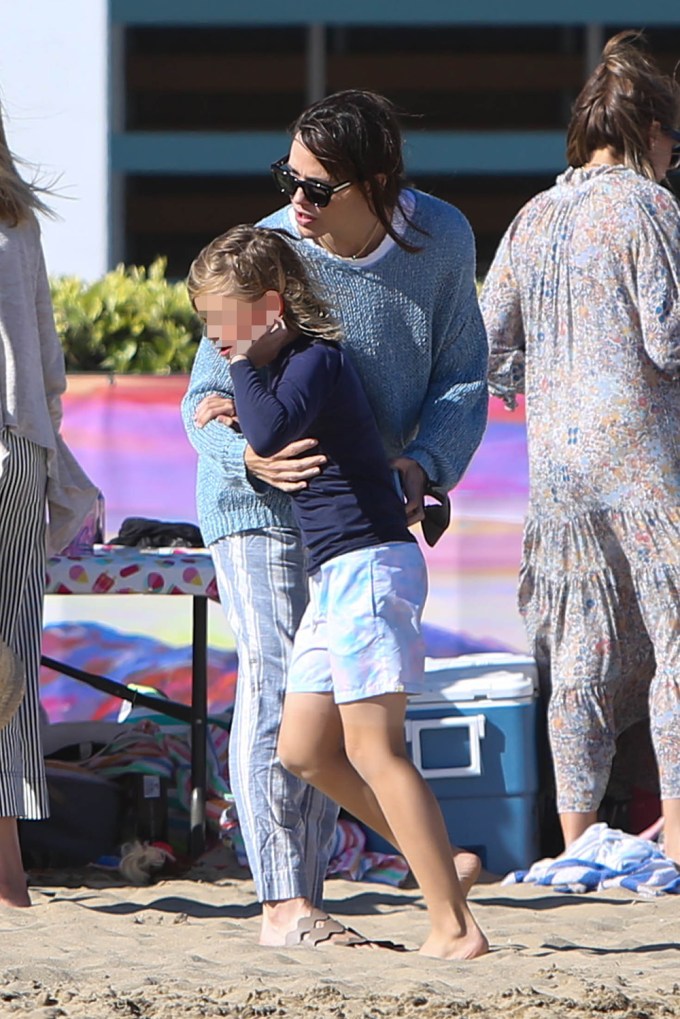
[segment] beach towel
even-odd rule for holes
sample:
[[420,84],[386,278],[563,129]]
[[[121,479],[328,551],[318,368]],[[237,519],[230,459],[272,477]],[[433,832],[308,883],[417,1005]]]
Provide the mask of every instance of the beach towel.
[[580,893],[617,887],[622,887],[642,896],[650,897],[666,893],[680,894],[680,869],[666,856],[656,842],[610,828],[605,823],[599,822],[592,825],[564,852],[557,857],[539,860],[528,869],[512,872],[501,882],[506,885],[520,882],[551,886],[564,892]]

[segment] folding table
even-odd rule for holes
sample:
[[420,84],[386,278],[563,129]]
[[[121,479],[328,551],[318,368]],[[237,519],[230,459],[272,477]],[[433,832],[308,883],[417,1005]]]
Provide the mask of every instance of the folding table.
[[[192,672],[191,703],[189,707],[162,698],[134,694],[135,703],[151,705],[159,712],[191,722],[191,789],[189,849],[194,858],[204,849],[205,827],[207,701],[207,599],[219,599],[211,555],[207,550],[178,548],[144,549],[115,545],[95,545],[91,551],[76,555],[58,555],[48,559],[46,589],[47,595],[189,595],[192,599]],[[105,677],[96,677],[44,656],[42,664],[125,699],[132,699],[128,688]]]

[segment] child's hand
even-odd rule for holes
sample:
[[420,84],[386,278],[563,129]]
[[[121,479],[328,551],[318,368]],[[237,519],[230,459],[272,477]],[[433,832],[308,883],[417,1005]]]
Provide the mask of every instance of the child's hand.
[[234,402],[232,398],[223,396],[219,394],[209,394],[201,400],[196,409],[194,416],[195,423],[200,428],[204,427],[208,422],[215,420],[230,427],[238,423]]
[[264,367],[273,361],[284,347],[294,340],[298,334],[293,330],[289,330],[281,316],[250,346],[245,355],[251,362],[255,368]]

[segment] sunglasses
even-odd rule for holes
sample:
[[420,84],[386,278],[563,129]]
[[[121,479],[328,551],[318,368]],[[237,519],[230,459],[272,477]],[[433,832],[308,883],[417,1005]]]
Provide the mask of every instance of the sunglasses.
[[433,547],[449,526],[451,517],[451,508],[448,493],[441,489],[437,489],[428,484],[425,491],[426,498],[435,499],[434,503],[425,502],[424,511],[424,518],[421,523],[423,536],[428,546]]
[[661,131],[672,139],[675,143],[672,149],[671,160],[669,166],[669,170],[673,171],[674,170],[680,169],[680,131],[666,127],[662,127]]
[[295,175],[287,164],[285,157],[271,165],[270,170],[277,188],[291,199],[298,189],[302,189],[304,196],[310,203],[319,208],[327,207],[333,195],[352,186],[353,182],[349,181],[334,185],[311,179],[304,179]]

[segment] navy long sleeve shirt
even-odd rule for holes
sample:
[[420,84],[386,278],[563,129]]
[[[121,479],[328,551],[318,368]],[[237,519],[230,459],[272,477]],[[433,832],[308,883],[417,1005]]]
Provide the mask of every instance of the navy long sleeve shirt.
[[320,474],[308,480],[308,487],[292,494],[293,510],[308,553],[308,568],[311,573],[329,559],[349,551],[395,541],[415,541],[407,527],[404,506],[394,484],[377,425],[355,369],[339,344],[300,337],[287,347],[270,367],[266,382],[247,358],[231,364],[236,407],[242,431],[253,450],[260,456],[271,456],[296,439],[312,437],[318,440],[318,451],[328,458]]

